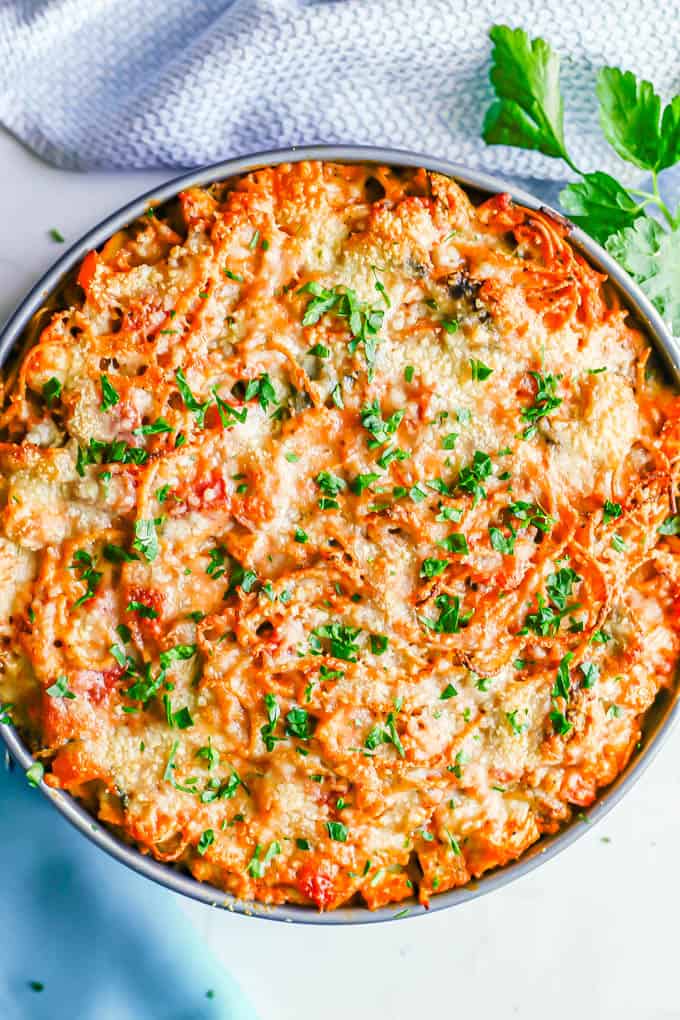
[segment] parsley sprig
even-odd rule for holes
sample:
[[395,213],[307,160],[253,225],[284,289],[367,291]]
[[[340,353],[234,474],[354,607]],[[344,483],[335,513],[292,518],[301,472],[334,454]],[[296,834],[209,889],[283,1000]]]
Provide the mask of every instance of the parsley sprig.
[[[486,143],[507,145],[539,151],[553,158],[562,159],[581,179],[562,190],[559,200],[573,221],[601,243],[639,284],[675,333],[680,335],[680,207],[673,214],[661,197],[658,174],[680,162],[680,94],[664,107],[652,84],[616,67],[602,67],[597,78],[597,94],[601,127],[607,140],[624,161],[651,174],[651,192],[627,187],[603,171],[585,172],[576,166],[569,154],[564,135],[564,104],[560,86],[560,55],[542,38],[531,39],[523,30],[495,24],[490,32],[493,48],[490,78],[497,98],[486,113],[482,133]],[[648,215],[651,208],[657,217]]]

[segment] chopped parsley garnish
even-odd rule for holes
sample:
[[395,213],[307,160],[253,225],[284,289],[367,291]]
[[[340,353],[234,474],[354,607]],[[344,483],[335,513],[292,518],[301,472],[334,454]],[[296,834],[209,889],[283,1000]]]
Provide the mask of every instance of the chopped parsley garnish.
[[519,736],[523,734],[528,728],[528,722],[519,723],[517,719],[519,709],[516,709],[505,713],[507,721],[514,735]]
[[581,686],[586,689],[592,688],[595,684],[599,677],[600,670],[596,664],[583,661],[579,667],[583,676],[583,678]]
[[442,448],[448,451],[454,449],[457,440],[460,434],[456,433],[450,433],[442,438]]
[[[310,281],[298,290],[298,294],[307,292],[311,295],[302,320],[302,326],[315,325],[323,315],[332,311],[337,316],[346,320],[352,339],[348,345],[349,353],[354,354],[360,344],[363,344],[369,377],[372,377],[377,347],[380,339],[378,334],[384,320],[384,310],[377,308],[371,308],[368,304],[359,301],[355,291],[349,288],[341,290],[324,288],[316,281]],[[384,287],[380,284],[379,291],[385,302],[389,301]]]
[[86,585],[86,590],[84,594],[74,602],[73,608],[79,607],[94,597],[103,576],[103,574],[95,569],[95,562],[92,556],[84,550],[76,550],[73,557],[71,568],[78,573],[79,580],[83,581]]
[[321,490],[325,495],[319,499],[318,504],[321,509],[339,509],[339,504],[335,497],[347,487],[347,483],[341,478],[327,471],[322,471],[316,476],[315,481]]
[[[565,609],[568,599],[572,597],[572,590],[574,585],[582,580],[581,576],[576,573],[573,569],[566,567],[562,567],[553,574],[548,577],[546,585],[546,590],[552,601],[560,610]],[[579,608],[576,606],[570,606],[569,609]]]
[[102,554],[106,560],[112,563],[119,563],[136,561],[140,558],[134,553],[130,553],[124,548],[111,543],[106,543],[102,549]]
[[294,540],[298,543],[303,544],[307,543],[308,539],[308,535],[302,528],[296,527],[294,535]]
[[346,842],[348,837],[348,829],[344,824],[338,821],[327,821],[325,824],[328,835],[331,840],[338,842]]
[[217,546],[209,551],[209,563],[206,569],[206,573],[215,580],[224,575],[226,571],[226,560],[227,552],[224,546]]
[[257,574],[253,571],[245,568],[240,564],[234,562],[231,568],[229,585],[225,593],[224,598],[235,592],[239,585],[244,593],[250,593],[254,588],[258,581]]
[[147,561],[151,562],[155,560],[158,555],[159,549],[158,540],[156,530],[156,521],[153,519],[140,519],[135,522],[135,537],[133,543],[133,548],[143,554]]
[[42,395],[48,407],[52,407],[60,398],[62,390],[62,383],[56,377],[52,376],[42,387]]
[[312,849],[312,845],[308,839],[298,837],[296,840],[296,846],[298,850],[304,851],[308,851]]
[[516,532],[510,524],[509,527],[510,535],[505,535],[498,527],[489,526],[489,531],[490,541],[493,548],[504,555],[513,555],[515,546]]
[[536,383],[537,390],[533,404],[527,407],[522,408],[521,416],[524,421],[532,423],[525,430],[523,434],[525,439],[531,438],[537,431],[536,422],[549,414],[562,404],[564,399],[556,396],[557,383],[562,378],[561,374],[556,376],[549,374],[544,375],[532,370],[529,374],[533,377]]
[[273,858],[281,853],[281,847],[278,841],[273,841],[269,846],[263,857],[262,855],[263,847],[259,844],[256,845],[253,855],[247,869],[250,876],[257,879],[262,878],[268,866]]
[[442,574],[449,565],[449,561],[444,559],[428,558],[423,561],[420,570],[420,578],[433,578]]
[[58,698],[75,699],[76,695],[69,688],[67,675],[63,675],[58,676],[54,684],[47,688],[46,691],[47,695],[53,698]]
[[452,853],[456,856],[460,856],[461,852],[459,844],[456,838],[450,833],[448,829],[444,829],[449,843],[449,847]]
[[107,375],[101,374],[100,379],[102,398],[100,409],[103,413],[119,403],[120,398],[118,393],[108,379]]
[[268,722],[260,728],[260,732],[267,751],[273,751],[277,742],[283,738],[274,736],[275,729],[280,716],[280,709],[275,695],[268,693],[264,695],[264,704]]
[[378,480],[381,476],[377,473],[371,472],[372,473],[359,474],[351,484],[352,490],[358,495],[359,495],[374,482]]
[[414,375],[415,370],[413,365],[408,365],[404,370],[404,378],[406,382],[410,384],[412,382]]
[[[572,652],[567,652],[559,663],[554,686],[550,694],[553,699],[563,699],[564,703],[569,703],[571,682],[569,671],[569,666],[574,656]],[[550,718],[553,725],[554,732],[559,735],[566,735],[573,728],[564,712],[555,707],[550,714]]]
[[224,275],[228,278],[236,282],[243,283],[243,276],[227,268],[223,269]]
[[44,776],[44,767],[42,763],[36,761],[26,770],[25,775],[28,782],[31,787],[38,787]]
[[232,418],[240,423],[244,423],[247,419],[248,409],[244,407],[239,411],[218,395],[216,387],[213,386],[212,393],[215,399],[222,426],[226,428],[233,424]]
[[209,401],[203,402],[198,401],[191,390],[182,369],[178,368],[175,373],[176,383],[185,406],[187,410],[194,414],[199,427],[203,427],[205,423],[205,416],[210,403]]
[[307,355],[318,357],[324,359],[330,357],[330,352],[329,348],[319,342],[307,351]]
[[304,709],[296,706],[293,706],[286,715],[285,733],[289,736],[296,737],[302,740],[307,740],[311,737],[312,725],[308,712]]
[[617,552],[623,552],[627,547],[625,542],[621,535],[615,532],[611,539],[611,547]]
[[458,695],[458,691],[450,682],[444,689],[439,696],[439,700],[447,700]]
[[202,857],[206,853],[209,847],[214,843],[215,837],[214,831],[211,829],[207,829],[202,832],[197,845],[197,851]]
[[419,617],[420,622],[429,629],[437,633],[458,633],[462,627],[468,623],[472,615],[472,611],[462,615],[460,611],[460,600],[458,596],[451,596],[444,593],[437,596],[434,603],[440,611],[440,615],[436,621],[425,617]]
[[459,476],[456,484],[458,489],[473,496],[473,505],[477,505],[481,498],[486,498],[486,491],[482,483],[492,474],[493,469],[490,457],[481,451],[475,451],[471,464],[460,469]]
[[373,654],[378,655],[382,655],[388,649],[389,640],[386,635],[376,634],[371,634],[369,639],[370,649]]
[[244,400],[248,402],[256,397],[262,409],[265,413],[270,405],[278,405],[278,401],[274,387],[268,374],[263,372],[257,379],[249,380],[246,387]]
[[61,232],[56,228],[52,227],[49,232],[50,236],[55,242],[60,243],[64,243],[65,239]]
[[159,417],[154,422],[141,426],[133,431],[133,435],[154,435],[159,434],[170,433],[174,430],[163,417]]
[[85,468],[92,464],[112,463],[133,464],[142,465],[148,460],[149,454],[143,448],[130,446],[121,440],[115,440],[111,444],[92,438],[89,442],[87,447],[78,447],[76,463],[76,471],[83,478],[85,474]]
[[617,519],[622,515],[622,508],[620,503],[606,500],[603,507],[603,523],[608,523],[612,520]]
[[453,532],[444,539],[437,542],[437,545],[449,552],[465,555],[469,553],[469,549],[466,536],[461,533]]
[[662,535],[673,536],[680,535],[680,515],[676,514],[667,516],[658,528],[658,533]]
[[356,663],[359,649],[356,639],[361,632],[360,628],[349,626],[337,621],[332,621],[327,624],[322,625],[313,629],[309,638],[309,646],[311,654],[318,655],[325,654],[321,641],[328,640],[330,649],[330,655],[336,658]]
[[167,723],[172,728],[185,729],[193,726],[193,719],[187,706],[173,712],[173,710],[170,696],[167,693],[163,695],[163,703],[165,711]]
[[397,430],[405,414],[405,410],[401,409],[393,412],[387,419],[383,419],[379,402],[375,400],[361,409],[361,424],[373,437],[367,443],[368,447],[372,449],[387,443]]
[[478,359],[472,358],[470,360],[471,374],[472,381],[483,381],[489,377],[493,373],[493,369],[488,366]]
[[544,533],[549,533],[552,528],[556,523],[556,519],[548,515],[539,504],[522,501],[516,501],[509,504],[508,511],[519,520],[526,524],[526,526],[532,526]]

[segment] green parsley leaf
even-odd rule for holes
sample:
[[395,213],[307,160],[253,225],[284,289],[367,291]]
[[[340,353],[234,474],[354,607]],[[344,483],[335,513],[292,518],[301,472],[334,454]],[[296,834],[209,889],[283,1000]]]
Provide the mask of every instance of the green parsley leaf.
[[65,239],[64,237],[58,229],[53,227],[49,232],[50,236],[55,242],[60,243],[64,243]]
[[458,691],[450,682],[444,689],[439,696],[439,700],[447,700],[458,695]]
[[668,535],[675,536],[680,535],[680,514],[667,516],[658,528],[658,533],[662,535]]
[[387,636],[379,634],[371,634],[369,640],[371,652],[376,655],[382,655],[387,649],[389,641]]
[[133,435],[153,435],[157,434],[170,433],[173,431],[172,427],[163,417],[159,417],[154,422],[141,426],[133,431]]
[[441,575],[449,565],[449,561],[444,559],[426,558],[421,565],[420,574],[420,578],[432,578]]
[[560,193],[559,197],[561,205],[569,214],[574,223],[603,244],[612,233],[632,225],[638,217],[644,213],[644,203],[635,200],[621,184],[603,171],[584,174],[581,182],[568,184]]
[[52,376],[42,387],[42,395],[48,407],[52,407],[60,398],[62,390],[62,383],[56,377]]
[[488,144],[512,145],[540,151],[551,157],[563,158],[573,167],[566,151],[563,127],[563,104],[560,88],[560,56],[541,38],[531,40],[521,28],[513,30],[506,26],[496,25],[490,31],[490,37],[494,45],[492,56],[493,63],[490,79],[498,98],[489,109],[484,120],[483,137]]
[[491,368],[478,359],[472,358],[470,360],[471,374],[472,381],[483,381],[489,377],[493,372]]
[[680,276],[680,230],[666,231],[659,222],[649,217],[640,217],[632,226],[624,228],[608,238],[605,246],[608,251],[638,283],[676,335],[680,335],[680,287],[678,283]]
[[257,844],[247,870],[251,877],[258,879],[263,877],[266,870],[272,859],[281,853],[281,848],[278,841],[274,841],[269,846],[263,858],[262,855],[263,846]]
[[133,543],[133,548],[143,554],[147,561],[151,562],[155,560],[158,555],[159,549],[158,540],[156,532],[156,523],[154,519],[140,519],[135,522],[135,537]]
[[676,96],[661,113],[661,101],[650,82],[637,80],[633,73],[613,67],[605,67],[599,71],[597,86],[597,93],[600,105],[600,120],[603,131],[607,139],[622,159],[643,169],[656,172],[673,165],[680,159],[680,96]]
[[298,543],[302,544],[307,543],[308,539],[307,533],[301,528],[297,527],[294,534],[294,540]]
[[69,688],[68,683],[68,679],[66,675],[59,675],[54,683],[46,689],[46,694],[52,698],[58,698],[75,699],[76,695]]
[[297,737],[302,740],[308,740],[311,735],[313,722],[310,718],[308,712],[304,709],[293,705],[286,715],[285,733],[289,736]]
[[435,598],[435,605],[440,611],[439,617],[436,621],[425,617],[419,617],[420,622],[429,629],[437,633],[458,633],[462,627],[468,623],[472,615],[473,610],[465,614],[460,614],[460,600],[458,596],[449,597],[445,592]]
[[107,542],[102,549],[102,553],[105,559],[113,563],[119,563],[136,561],[140,559],[135,553],[131,553],[122,547]]
[[522,501],[517,501],[508,504],[508,511],[514,516],[528,526],[532,526],[544,533],[549,533],[552,528],[556,523],[556,519],[548,515],[539,504]]
[[358,475],[351,484],[352,489],[358,496],[374,482],[378,480],[381,476],[377,473],[371,472],[372,473],[360,474]]
[[493,548],[497,551],[505,555],[514,555],[514,550],[516,537],[516,533],[510,524],[509,529],[511,534],[506,536],[500,529],[489,525],[490,542]]
[[606,500],[603,507],[603,521],[605,524],[620,517],[622,513],[622,509],[621,504]]
[[556,391],[557,383],[561,377],[548,374],[544,375],[536,371],[528,373],[533,377],[536,383],[537,390],[533,404],[527,407],[522,408],[521,413],[522,420],[533,423],[524,433],[524,438],[529,438],[536,433],[535,422],[546,416],[562,404],[564,398],[556,397]]
[[193,394],[187,382],[186,378],[182,369],[178,368],[175,373],[175,379],[182,399],[187,410],[194,414],[199,427],[203,427],[205,423],[205,416],[210,403],[209,401],[203,402],[199,402]]
[[275,729],[280,716],[280,709],[275,695],[268,693],[264,695],[264,704],[268,722],[260,728],[260,732],[267,751],[271,752],[275,749],[276,742],[283,739],[274,735]]
[[102,401],[99,409],[104,412],[119,403],[120,398],[119,395],[105,374],[99,375],[102,394]]
[[465,555],[469,553],[469,548],[465,534],[453,532],[444,539],[437,542],[437,545],[449,552]]
[[205,855],[208,849],[215,841],[215,835],[213,829],[207,829],[202,832],[197,845],[197,851],[201,856]]
[[325,654],[321,643],[322,638],[328,640],[330,645],[330,653],[333,657],[356,663],[359,649],[356,639],[361,633],[361,629],[345,625],[338,621],[331,621],[312,630],[309,640],[310,652],[315,655]]
[[582,688],[589,689],[593,687],[599,677],[600,670],[596,664],[583,661],[579,667],[583,675]]
[[336,821],[327,821],[326,826],[327,832],[331,840],[339,842],[346,842],[348,837],[348,829],[343,823]]
[[43,778],[45,769],[41,762],[36,761],[26,770],[25,775],[28,782],[31,787],[38,787]]

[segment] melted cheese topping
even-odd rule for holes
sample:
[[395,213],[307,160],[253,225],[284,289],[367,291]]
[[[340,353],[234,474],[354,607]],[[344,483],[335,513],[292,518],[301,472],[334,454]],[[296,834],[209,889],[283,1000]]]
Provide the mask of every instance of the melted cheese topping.
[[46,781],[81,796],[103,820],[156,858],[183,862],[197,876],[247,899],[312,903],[329,910],[358,895],[372,908],[416,894],[422,900],[513,859],[596,797],[626,764],[658,688],[671,684],[678,655],[678,530],[672,475],[680,438],[677,400],[648,367],[649,346],[598,274],[568,245],[562,225],[499,196],[476,208],[454,182],[436,174],[299,162],[183,194],[90,253],[53,308],[37,317],[21,359],[6,375],[0,451],[1,697],[46,766]]

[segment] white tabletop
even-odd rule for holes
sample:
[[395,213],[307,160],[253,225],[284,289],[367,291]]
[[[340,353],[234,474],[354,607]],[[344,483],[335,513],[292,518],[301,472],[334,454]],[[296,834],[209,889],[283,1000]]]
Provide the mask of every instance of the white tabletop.
[[[505,888],[450,911],[363,928],[296,927],[232,915],[178,899],[210,947],[242,985],[264,1020],[402,1020],[436,1015],[463,1020],[520,1018],[524,1020],[678,1020],[680,1016],[680,982],[675,972],[678,956],[678,909],[680,905],[680,733],[678,729],[630,794],[596,827],[586,829],[581,840],[553,861]],[[168,172],[87,175],[55,170],[38,161],[10,138],[0,133],[0,321],[6,317],[35,280],[63,250],[48,234],[55,227],[70,241],[129,199],[173,175]]]

